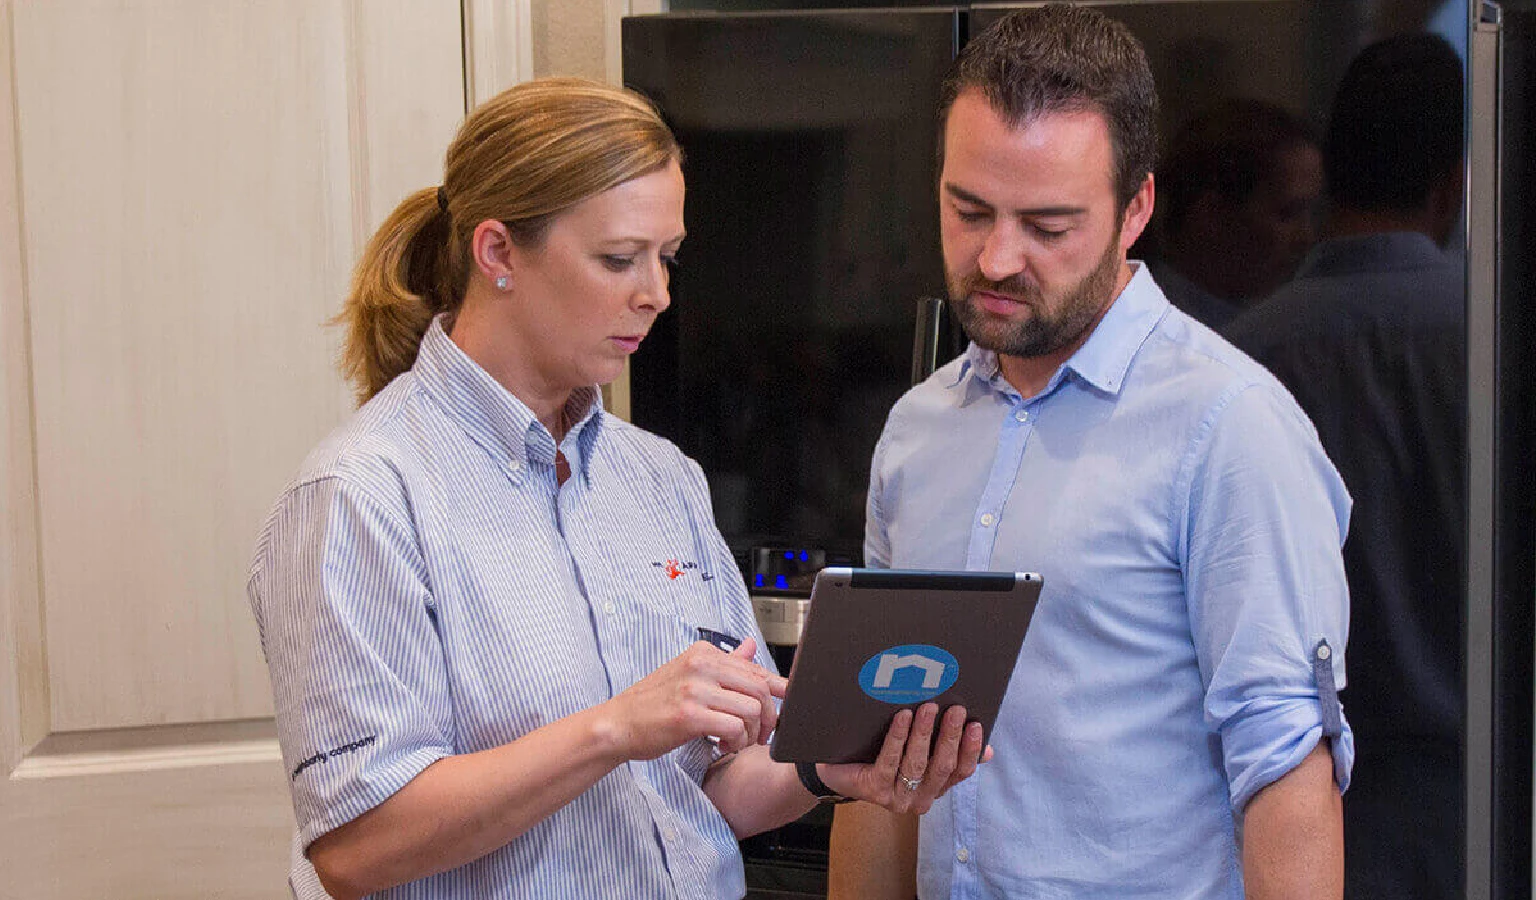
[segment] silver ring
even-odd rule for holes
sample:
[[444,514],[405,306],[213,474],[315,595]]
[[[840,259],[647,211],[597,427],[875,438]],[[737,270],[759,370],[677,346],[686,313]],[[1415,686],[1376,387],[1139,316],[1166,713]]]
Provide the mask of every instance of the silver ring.
[[898,777],[903,786],[910,792],[916,792],[922,783],[922,778],[912,779],[899,772]]

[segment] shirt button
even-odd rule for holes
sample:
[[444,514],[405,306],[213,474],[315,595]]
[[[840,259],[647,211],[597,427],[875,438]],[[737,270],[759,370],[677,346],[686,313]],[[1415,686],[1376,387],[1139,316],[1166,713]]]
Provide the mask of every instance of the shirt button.
[[980,519],[980,523],[985,527],[990,527],[996,522],[996,517],[991,513],[984,513]]
[[956,857],[959,862],[964,863],[968,861],[970,855],[968,849],[963,846],[956,851]]
[[603,611],[609,615],[614,615],[616,612],[616,607],[614,603],[610,602],[605,602],[603,606]]
[[1021,423],[1027,422],[1029,419],[1029,413],[1025,410],[1019,410],[1014,415],[1015,420]]
[[663,838],[668,842],[675,842],[678,836],[676,831],[672,828],[668,828],[663,831]]

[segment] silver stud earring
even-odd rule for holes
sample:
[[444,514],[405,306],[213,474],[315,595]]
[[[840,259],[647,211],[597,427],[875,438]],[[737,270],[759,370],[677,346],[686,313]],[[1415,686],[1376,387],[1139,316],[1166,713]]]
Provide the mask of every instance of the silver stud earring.
[[509,280],[507,276],[501,276],[495,279],[495,284],[496,288],[503,291],[507,290],[509,284]]

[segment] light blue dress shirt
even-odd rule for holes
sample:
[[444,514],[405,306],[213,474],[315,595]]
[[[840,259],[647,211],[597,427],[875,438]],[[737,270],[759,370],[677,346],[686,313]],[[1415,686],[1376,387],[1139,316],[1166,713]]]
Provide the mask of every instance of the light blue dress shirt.
[[[283,758],[291,779],[300,847],[382,802],[435,760],[510,743],[534,729],[609,699],[687,648],[699,626],[761,641],[738,568],[713,522],[702,471],[671,444],[601,412],[596,389],[578,392],[570,408],[580,420],[560,445],[573,475],[558,486],[555,441],[533,414],[460,350],[434,321],[414,365],[315,450],[278,503],[259,539],[248,588],[271,672]],[[745,894],[742,860],[730,828],[699,787],[718,751],[702,738],[656,760],[628,762],[507,846],[466,866],[379,894],[389,898],[722,898]],[[299,895],[318,887],[299,855],[290,881]]]
[[1034,900],[1241,900],[1240,812],[1255,792],[1290,771],[1329,732],[1338,783],[1347,787],[1354,743],[1338,707],[1349,610],[1340,549],[1350,501],[1306,417],[1268,372],[1168,303],[1143,265],[1091,335],[1037,396],[1024,398],[1001,377],[995,354],[974,347],[908,393],[892,410],[873,460],[865,552],[872,567],[1037,571],[1045,586],[992,735],[997,758],[948,794],[922,819],[918,879],[921,898],[1030,898]]

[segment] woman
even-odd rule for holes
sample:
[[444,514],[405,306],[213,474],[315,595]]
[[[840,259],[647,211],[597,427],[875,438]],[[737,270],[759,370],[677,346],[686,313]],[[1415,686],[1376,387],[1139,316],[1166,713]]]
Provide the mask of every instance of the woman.
[[[669,301],[667,269],[684,237],[680,149],[653,109],[636,95],[578,79],[519,84],[470,114],[447,153],[444,186],[410,195],[382,226],[364,253],[342,318],[349,329],[343,364],[366,404],[312,454],[273,512],[259,542],[249,587],[270,669],[299,828],[297,841],[332,897],[738,897],[745,892],[736,839],[793,820],[830,792],[919,812],[974,769],[982,752],[980,729],[954,708],[937,723],[934,706],[897,716],[876,764],[808,767],[803,776],[765,752],[784,684],[764,652],[739,573],[713,522],[703,473],[670,444],[603,413],[595,385],[613,380]],[[697,638],[710,631],[742,639],[729,654]]]

